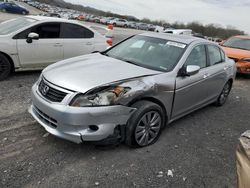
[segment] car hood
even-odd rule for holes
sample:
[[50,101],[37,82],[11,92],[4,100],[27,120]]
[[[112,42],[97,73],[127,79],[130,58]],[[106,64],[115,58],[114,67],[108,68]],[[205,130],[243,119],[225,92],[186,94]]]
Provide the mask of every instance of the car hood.
[[47,67],[43,72],[43,77],[48,81],[60,87],[71,90],[84,93],[93,88],[114,82],[145,76],[153,75],[163,73],[161,72],[152,70],[141,67],[131,64],[112,58],[96,53],[94,54],[86,55],[73,58],[59,62]]
[[226,47],[222,47],[229,58],[240,59],[246,58],[250,58],[250,52],[249,50],[245,50],[233,48]]

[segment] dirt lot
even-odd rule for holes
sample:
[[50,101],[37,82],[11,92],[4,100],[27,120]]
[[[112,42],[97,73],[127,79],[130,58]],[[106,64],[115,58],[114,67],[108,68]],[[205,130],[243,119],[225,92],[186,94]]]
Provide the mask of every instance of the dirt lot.
[[[120,187],[141,187],[206,188],[230,188],[236,187],[235,158],[235,148],[237,140],[241,133],[250,128],[250,78],[238,76],[231,94],[227,103],[221,108],[210,106],[189,115],[175,122],[165,129],[158,142],[150,147],[139,149],[131,149],[124,145],[104,147],[97,147],[89,143],[79,145],[59,139],[49,134],[28,114],[27,110],[31,103],[30,96],[31,85],[37,80],[40,72],[23,72],[15,74],[9,79],[0,83],[0,187]],[[115,34],[115,43],[132,34],[133,30],[116,29]],[[167,175],[170,169],[173,173],[173,177]]]

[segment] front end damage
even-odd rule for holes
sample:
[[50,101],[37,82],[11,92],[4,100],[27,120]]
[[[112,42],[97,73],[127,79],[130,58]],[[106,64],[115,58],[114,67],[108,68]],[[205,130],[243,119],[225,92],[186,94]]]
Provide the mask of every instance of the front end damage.
[[[77,107],[70,106],[71,101],[67,101],[66,104],[56,103],[52,103],[44,99],[38,89],[38,84],[35,84],[32,89],[32,99],[33,103],[29,110],[31,114],[47,131],[53,135],[76,143],[89,142],[94,142],[104,144],[112,143],[124,140],[126,127],[128,120],[136,110],[130,105],[139,100],[149,97],[159,97],[160,90],[165,90],[165,87],[156,84],[152,78],[153,77],[142,77],[144,78],[139,78],[127,80],[109,84],[111,86],[129,87],[131,89],[121,97],[117,98],[113,105],[101,106]],[[75,98],[72,95],[70,99]],[[104,86],[99,87],[103,88]]]

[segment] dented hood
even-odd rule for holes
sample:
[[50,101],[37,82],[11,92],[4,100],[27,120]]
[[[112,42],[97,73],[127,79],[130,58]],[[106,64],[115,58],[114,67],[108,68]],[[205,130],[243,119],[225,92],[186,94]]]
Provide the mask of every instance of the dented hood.
[[158,74],[161,72],[148,69],[131,64],[112,58],[97,53],[93,54],[87,55],[73,58],[59,62],[47,67],[43,72],[44,78],[51,83],[64,88],[67,89],[84,93],[93,88],[103,85],[118,81],[139,77]]

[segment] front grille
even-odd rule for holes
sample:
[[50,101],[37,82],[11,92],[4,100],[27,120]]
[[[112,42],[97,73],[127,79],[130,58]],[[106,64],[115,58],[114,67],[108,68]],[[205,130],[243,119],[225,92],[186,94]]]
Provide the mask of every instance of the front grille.
[[67,94],[67,93],[61,91],[54,88],[50,86],[46,83],[45,84],[44,80],[41,80],[40,84],[39,82],[39,88],[38,86],[39,91],[42,95],[44,97],[50,101],[53,102],[60,102],[64,99]]
[[54,127],[52,128],[57,128],[57,120],[54,119],[49,116],[40,110],[36,107],[34,105],[34,109],[36,114],[39,118],[39,119],[45,123],[45,124]]

